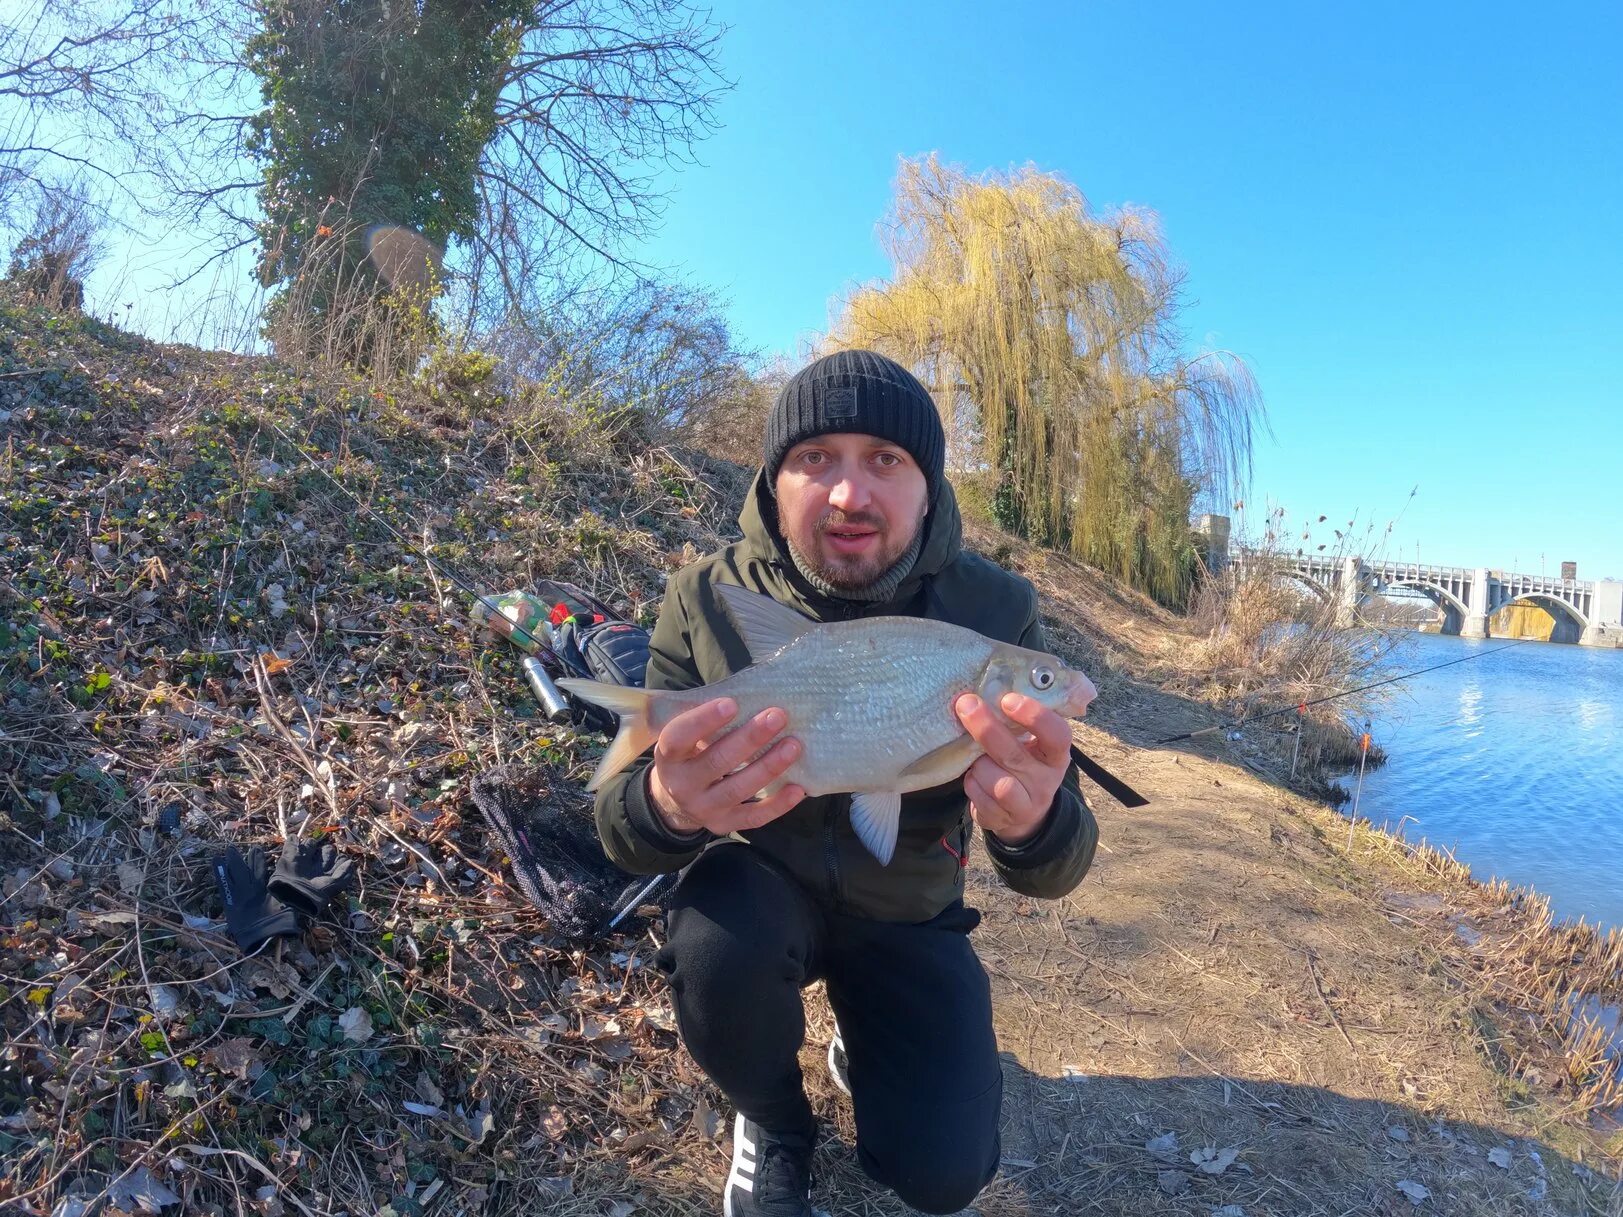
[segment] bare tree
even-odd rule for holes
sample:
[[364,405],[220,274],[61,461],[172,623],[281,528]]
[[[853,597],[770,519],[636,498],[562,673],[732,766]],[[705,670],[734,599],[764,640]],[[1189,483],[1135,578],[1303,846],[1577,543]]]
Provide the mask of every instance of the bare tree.
[[[533,312],[531,306],[555,296],[559,282],[630,265],[629,251],[657,219],[663,199],[656,174],[690,158],[693,145],[712,130],[716,98],[727,87],[715,62],[721,29],[688,0],[533,0],[517,22],[492,106],[491,131],[475,181],[479,214],[474,235],[446,251],[448,273],[472,280],[464,299],[487,324]],[[246,50],[264,26],[261,0],[11,0],[0,5],[0,205],[7,169],[15,181],[42,179],[52,162],[106,178],[149,218],[186,232],[200,255],[182,274],[192,274],[248,245],[276,238],[264,231],[263,173],[247,154],[248,137],[266,105]],[[476,0],[445,0],[446,21]],[[309,21],[320,24],[325,5],[309,0]],[[418,5],[422,21],[433,22],[441,6]]]
[[182,5],[173,0],[74,0],[14,0],[0,18],[0,165],[38,182],[43,174],[96,175],[115,185],[130,162],[122,154],[133,148],[136,131],[154,110],[167,108],[161,63],[172,59],[207,17],[207,4]]

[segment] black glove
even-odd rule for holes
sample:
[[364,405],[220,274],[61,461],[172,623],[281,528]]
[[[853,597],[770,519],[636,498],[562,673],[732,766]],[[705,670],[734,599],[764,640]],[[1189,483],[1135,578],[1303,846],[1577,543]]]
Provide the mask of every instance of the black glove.
[[298,934],[297,914],[270,893],[267,886],[267,864],[263,849],[252,847],[245,857],[234,845],[216,856],[213,863],[215,876],[223,899],[228,930],[240,949],[247,954],[273,936]]
[[281,857],[270,880],[271,890],[289,905],[311,917],[317,917],[328,904],[351,886],[354,878],[353,861],[340,854],[329,837],[310,841],[290,836],[284,843]]

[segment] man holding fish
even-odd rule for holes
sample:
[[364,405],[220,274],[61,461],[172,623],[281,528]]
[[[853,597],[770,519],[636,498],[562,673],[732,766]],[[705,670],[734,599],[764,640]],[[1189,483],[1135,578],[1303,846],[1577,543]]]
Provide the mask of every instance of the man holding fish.
[[964,863],[978,825],[995,872],[1014,891],[1054,899],[1072,891],[1092,862],[1098,831],[1071,764],[1069,723],[1096,695],[1090,681],[1045,652],[1034,588],[1025,580],[963,549],[957,504],[944,475],[944,434],[931,396],[906,368],[870,351],[841,351],[811,363],[784,386],[767,421],[763,463],[740,518],[743,539],[673,575],[652,640],[646,690],[579,684],[572,691],[620,712],[623,726],[596,774],[598,830],[609,857],[632,872],[686,870],[670,899],[669,940],[660,954],[686,1047],[737,1109],[725,1214],[808,1217],[815,1124],[797,1058],[805,1035],[801,988],[822,978],[839,1027],[828,1057],[835,1082],[852,1096],[862,1167],[913,1207],[940,1214],[965,1207],[998,1169],[1001,1084],[987,977],[967,938],[980,916],[964,904]]

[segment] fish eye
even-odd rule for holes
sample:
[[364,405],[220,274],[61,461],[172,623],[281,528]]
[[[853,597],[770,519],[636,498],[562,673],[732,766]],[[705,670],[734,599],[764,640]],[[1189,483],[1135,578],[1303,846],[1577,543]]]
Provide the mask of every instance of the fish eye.
[[1033,686],[1039,690],[1046,690],[1054,684],[1056,677],[1054,671],[1049,668],[1040,666],[1033,669],[1030,675]]

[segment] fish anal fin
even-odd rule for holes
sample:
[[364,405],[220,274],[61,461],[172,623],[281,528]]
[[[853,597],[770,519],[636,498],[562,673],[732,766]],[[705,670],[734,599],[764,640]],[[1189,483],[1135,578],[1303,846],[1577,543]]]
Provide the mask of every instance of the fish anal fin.
[[966,732],[947,743],[921,756],[902,770],[899,776],[904,779],[929,778],[927,785],[937,785],[948,781],[964,772],[983,751],[978,742]]
[[714,588],[727,612],[737,626],[750,654],[752,662],[758,663],[772,656],[813,627],[816,623],[772,598],[735,585],[715,584]]
[[883,865],[888,865],[893,857],[898,836],[901,801],[901,793],[888,791],[856,793],[852,795],[850,813],[853,829],[866,848]]

